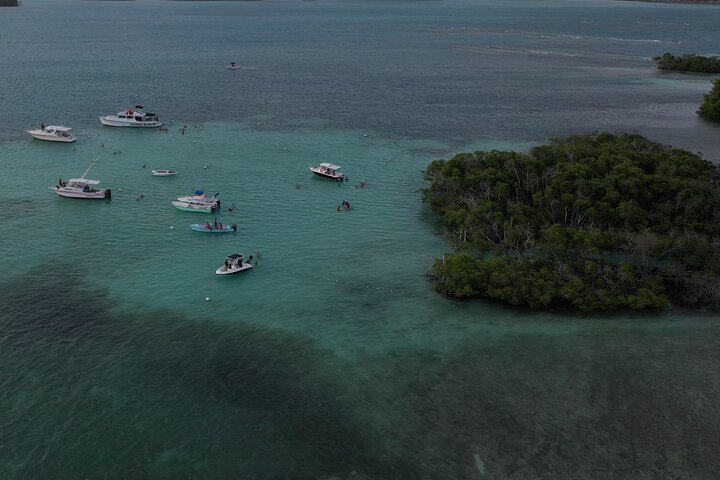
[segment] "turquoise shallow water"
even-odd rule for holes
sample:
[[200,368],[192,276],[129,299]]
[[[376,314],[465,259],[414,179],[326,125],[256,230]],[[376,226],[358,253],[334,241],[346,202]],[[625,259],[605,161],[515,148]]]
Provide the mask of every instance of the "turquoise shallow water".
[[[717,314],[674,309],[656,316],[576,316],[565,313],[520,311],[480,302],[455,302],[437,296],[423,277],[433,259],[447,249],[437,218],[420,203],[421,171],[431,160],[469,149],[526,149],[552,135],[602,128],[637,131],[717,158],[718,128],[700,123],[693,113],[710,77],[657,74],[646,60],[661,50],[719,52],[715,30],[720,10],[704,7],[606,2],[164,2],[25,1],[20,9],[0,9],[0,70],[0,101],[7,113],[0,121],[0,264],[0,478],[513,479],[542,478],[714,478],[718,469],[718,417],[714,400],[720,395]],[[219,220],[240,225],[236,235],[214,237],[190,231],[189,224],[214,217],[176,211],[169,201],[198,189],[222,193]],[[46,188],[62,178],[79,175],[97,157],[92,176],[114,191],[112,201],[87,202],[60,198]],[[168,132],[101,128],[96,117],[141,102],[171,123]],[[69,122],[80,138],[71,146],[29,140],[21,130],[42,122]],[[226,254],[239,251],[262,256],[255,270],[227,279],[213,273]],[[307,166],[327,161],[341,164],[350,181],[341,185],[313,177]],[[125,33],[129,27],[140,37],[158,37],[152,48],[132,48]],[[57,60],[45,46],[58,41],[75,53],[73,61]],[[177,168],[177,177],[153,178],[152,168]],[[221,67],[233,58],[243,69],[232,73]],[[344,198],[354,205],[350,213],[335,210]]]

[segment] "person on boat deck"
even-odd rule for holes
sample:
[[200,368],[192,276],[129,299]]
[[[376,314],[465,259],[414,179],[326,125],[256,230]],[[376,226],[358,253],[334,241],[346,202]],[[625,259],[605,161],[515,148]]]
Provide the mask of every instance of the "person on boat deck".
[[45,126],[44,128],[44,123],[41,123],[41,129],[44,130]]
[[208,222],[206,222],[205,227],[208,229],[212,229],[212,225]]

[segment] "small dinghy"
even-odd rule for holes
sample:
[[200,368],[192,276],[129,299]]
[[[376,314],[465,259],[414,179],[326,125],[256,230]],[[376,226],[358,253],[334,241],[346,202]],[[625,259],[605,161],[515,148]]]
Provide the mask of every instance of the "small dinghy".
[[177,171],[173,169],[160,169],[156,170],[151,170],[152,176],[157,176],[159,177],[176,175]]
[[[237,273],[248,270],[253,268],[253,264],[245,262],[243,254],[236,253],[227,256],[225,263],[216,270],[216,275],[228,275]],[[251,260],[252,256],[248,259]]]
[[237,232],[237,224],[228,225],[224,225],[220,223],[215,225],[207,222],[203,224],[191,224],[191,228],[193,231],[209,233],[232,233]]
[[236,70],[240,68],[235,62],[231,62],[230,64],[225,67],[228,70]]

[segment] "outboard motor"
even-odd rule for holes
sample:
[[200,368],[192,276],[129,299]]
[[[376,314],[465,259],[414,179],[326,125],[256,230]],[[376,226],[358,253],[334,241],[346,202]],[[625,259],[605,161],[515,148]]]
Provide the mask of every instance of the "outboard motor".
[[111,191],[110,189],[106,189],[105,191],[104,198],[106,199],[110,199],[111,197]]
[[237,231],[237,226],[238,225],[234,224],[232,226],[233,231],[237,232],[235,231]]

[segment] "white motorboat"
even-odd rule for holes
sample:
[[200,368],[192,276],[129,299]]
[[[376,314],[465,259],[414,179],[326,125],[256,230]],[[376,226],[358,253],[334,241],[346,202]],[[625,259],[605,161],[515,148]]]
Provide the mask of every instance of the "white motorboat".
[[164,176],[169,176],[176,175],[177,171],[173,169],[159,169],[155,170],[151,170],[152,176],[159,176],[157,177]]
[[95,159],[80,178],[74,178],[70,179],[66,182],[60,178],[57,185],[49,188],[59,195],[64,197],[86,199],[109,199],[111,196],[111,189],[99,189],[93,188],[100,183],[100,181],[85,178],[96,162]]
[[[236,253],[234,254],[228,255],[223,265],[216,269],[216,275],[228,275],[233,274],[252,269],[254,267],[251,263],[245,262],[243,254]],[[250,260],[253,259],[251,255]]]
[[220,201],[216,198],[219,196],[219,192],[211,197],[206,197],[206,193],[202,191],[196,191],[195,195],[186,196],[182,197],[178,197],[176,201],[171,202],[173,206],[174,206],[180,210],[196,212],[212,212],[220,208]]
[[36,139],[48,141],[61,142],[68,143],[76,141],[76,136],[71,132],[72,128],[61,126],[44,126],[40,129],[27,130],[26,132]]
[[333,164],[327,163],[321,163],[319,166],[309,167],[309,170],[318,176],[335,180],[342,181],[344,177],[344,174],[337,171],[342,167]]
[[230,64],[225,67],[226,69],[231,70],[236,70],[240,68],[235,62],[231,62]]
[[115,115],[108,115],[99,117],[102,124],[106,126],[121,127],[150,128],[161,127],[162,125],[158,118],[158,114],[142,111],[143,107],[139,105],[134,108],[136,109],[129,108],[122,111]]
[[176,208],[180,210],[193,212],[204,213],[210,213],[215,211],[220,206],[216,204],[208,204],[198,203],[179,201],[174,201],[170,203]]

